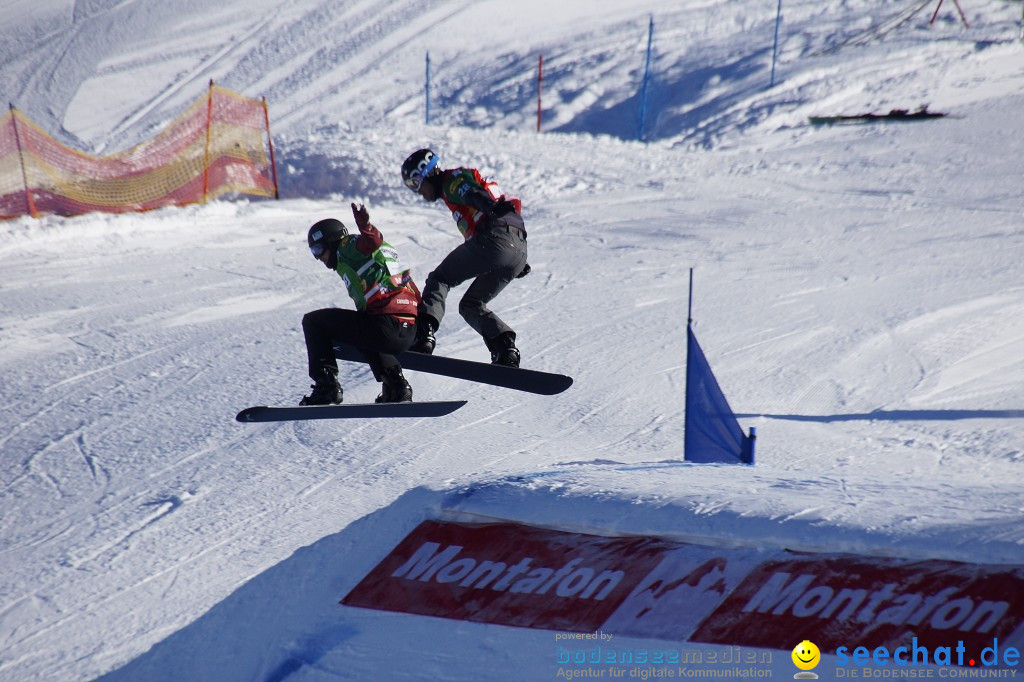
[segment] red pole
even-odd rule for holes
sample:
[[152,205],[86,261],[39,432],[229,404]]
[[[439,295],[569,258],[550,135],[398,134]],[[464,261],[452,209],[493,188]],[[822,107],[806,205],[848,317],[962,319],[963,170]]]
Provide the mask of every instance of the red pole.
[[[958,1],[959,0],[953,0],[953,2],[965,27],[969,29],[969,24]],[[929,25],[934,23],[944,0],[940,0],[930,20]]]
[[27,172],[25,166],[23,151],[20,139],[16,118],[16,110],[12,103],[9,104],[13,129],[17,146],[23,179],[24,192],[28,211],[33,218],[39,218],[37,213],[27,179]]
[[279,192],[274,151],[270,130],[269,115],[268,108],[265,96],[262,99],[270,155],[270,160],[273,182],[275,189],[275,199],[279,199]]
[[203,203],[207,203],[209,184],[210,150],[211,140],[212,114],[213,94],[214,82],[211,78],[209,84],[209,88],[207,112],[208,116],[207,121],[203,184]]
[[959,0],[953,0],[961,19],[963,22],[965,27],[969,29],[969,25],[965,15],[958,1]]
[[537,102],[537,132],[541,133],[541,94],[543,74],[543,56],[539,54],[538,69],[538,79]]

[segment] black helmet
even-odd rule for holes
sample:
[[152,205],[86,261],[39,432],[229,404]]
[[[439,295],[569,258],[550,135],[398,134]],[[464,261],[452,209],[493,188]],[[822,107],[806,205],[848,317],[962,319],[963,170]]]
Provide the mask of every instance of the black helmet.
[[330,218],[319,221],[309,228],[307,239],[312,255],[319,260],[325,250],[330,244],[339,242],[344,236],[348,235],[348,229],[337,219]]
[[418,191],[424,179],[437,172],[436,167],[440,157],[430,149],[420,149],[409,156],[402,165],[401,172],[404,183],[413,191]]

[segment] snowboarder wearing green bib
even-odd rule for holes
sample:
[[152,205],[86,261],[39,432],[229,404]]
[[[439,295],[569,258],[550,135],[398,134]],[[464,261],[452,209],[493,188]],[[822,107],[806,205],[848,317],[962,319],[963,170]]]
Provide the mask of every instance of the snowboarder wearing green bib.
[[359,235],[351,235],[341,221],[331,218],[317,222],[308,231],[307,240],[312,256],[340,275],[357,310],[326,308],[307,313],[302,321],[308,357],[309,375],[314,381],[312,394],[302,398],[300,405],[340,404],[343,398],[334,348],[335,341],[346,342],[358,348],[365,356],[375,378],[382,383],[382,392],[375,402],[406,402],[412,400],[412,390],[394,354],[408,349],[416,338],[416,322],[420,293],[408,270],[401,265],[396,250],[383,240],[381,232],[370,223],[366,207],[352,203],[351,207]]

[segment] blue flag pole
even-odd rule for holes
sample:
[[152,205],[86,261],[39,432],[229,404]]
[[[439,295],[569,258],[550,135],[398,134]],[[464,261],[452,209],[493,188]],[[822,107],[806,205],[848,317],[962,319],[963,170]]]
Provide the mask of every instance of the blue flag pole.
[[637,138],[642,141],[646,140],[645,132],[647,101],[647,97],[649,85],[653,34],[653,15],[651,15],[649,23],[649,31],[646,54],[644,74],[641,88],[638,117],[639,117]]
[[776,75],[776,64],[778,48],[779,37],[781,18],[782,0],[778,0],[777,11],[777,15],[775,25],[771,72],[770,87],[774,87]]
[[692,323],[693,319],[692,315],[693,301],[693,269],[692,266],[689,270],[689,293],[688,312],[687,323],[689,327]]
[[425,83],[425,124],[429,125],[430,121],[430,63],[429,50],[426,52]]
[[754,461],[755,430],[751,428],[749,436],[745,436],[714,375],[704,353],[697,340],[692,327],[693,271],[691,267],[690,272],[689,303],[687,330],[686,387],[685,403],[684,461],[704,463],[742,463],[752,465]]

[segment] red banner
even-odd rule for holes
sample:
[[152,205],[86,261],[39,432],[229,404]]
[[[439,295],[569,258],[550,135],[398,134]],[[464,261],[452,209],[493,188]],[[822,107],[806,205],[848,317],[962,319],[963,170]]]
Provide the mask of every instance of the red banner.
[[342,604],[480,622],[591,633],[598,628],[657,563],[667,544],[661,541],[642,538],[611,538],[553,531],[512,524],[466,524],[424,521],[342,600]]
[[1024,567],[919,561],[832,554],[796,554],[785,551],[711,547],[638,537],[605,537],[555,531],[514,524],[469,524],[427,521],[416,528],[342,600],[341,604],[479,622],[574,632],[604,632],[633,637],[744,646],[790,651],[803,640],[813,641],[822,652],[853,660],[857,649],[916,664],[969,665],[985,660],[985,647],[1019,650],[1024,644]]
[[827,558],[808,556],[789,560],[764,562],[741,583],[704,622],[693,637],[693,641],[737,644],[787,649],[803,640],[811,640],[823,651],[836,651],[840,646],[895,649],[916,646],[930,651],[963,643],[968,656],[978,657],[984,647],[991,646],[995,638],[1008,645],[1024,614],[1024,571],[1010,567],[986,567],[940,561],[917,562],[878,558],[867,560],[851,557]]

